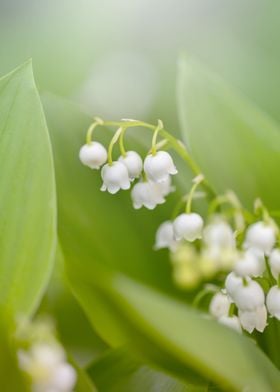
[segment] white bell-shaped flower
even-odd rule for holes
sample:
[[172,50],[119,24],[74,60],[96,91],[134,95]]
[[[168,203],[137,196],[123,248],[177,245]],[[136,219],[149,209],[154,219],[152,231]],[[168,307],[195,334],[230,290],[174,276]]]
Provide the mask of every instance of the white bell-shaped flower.
[[280,274],[280,249],[274,249],[271,253],[269,259],[269,263],[272,274],[277,281]]
[[267,255],[271,252],[275,244],[276,240],[276,236],[275,229],[273,226],[260,221],[251,225],[247,230],[244,245],[245,248],[254,248],[258,249],[262,251]]
[[177,170],[169,153],[165,151],[159,151],[154,155],[150,154],[145,158],[144,163],[144,170],[146,174],[148,179],[155,182],[162,182],[166,180],[169,175],[173,175],[177,174]]
[[131,194],[133,205],[135,209],[139,209],[143,206],[151,210],[155,208],[159,204],[164,204],[165,200],[160,190],[155,183],[149,181],[145,182],[140,181],[132,188]]
[[127,168],[130,180],[133,181],[134,179],[139,177],[142,171],[143,165],[142,159],[138,153],[134,151],[128,151],[125,156],[120,156],[118,160],[119,162],[123,163],[126,167]]
[[257,277],[262,275],[265,269],[265,263],[264,256],[263,252],[257,249],[251,248],[245,252],[237,260],[234,267],[234,270],[237,275],[243,277]]
[[270,314],[272,316],[280,320],[280,288],[276,285],[272,287],[271,288],[268,293],[266,299],[266,303],[268,311]]
[[240,333],[242,332],[242,331],[241,327],[240,322],[237,316],[223,316],[218,319],[218,322]]
[[203,223],[203,219],[199,214],[195,213],[183,213],[176,218],[173,223],[175,240],[179,240],[184,239],[191,242],[202,237]]
[[104,191],[108,190],[109,193],[113,194],[117,193],[121,189],[126,190],[130,188],[130,184],[128,172],[126,167],[123,163],[119,162],[113,162],[111,165],[107,164],[103,166],[101,172],[101,176],[103,180],[103,184],[100,191]]
[[50,384],[51,388],[49,390],[61,392],[72,392],[74,386],[76,382],[77,377],[75,369],[70,365],[67,363],[60,363],[55,369],[53,372],[52,377]]
[[18,354],[20,368],[29,375],[32,385],[32,390],[45,392],[49,391],[70,392],[72,391],[76,382],[76,371],[71,365],[67,363],[64,351],[58,344],[35,343],[28,352],[20,350]]
[[209,306],[209,310],[211,315],[216,318],[219,318],[223,316],[228,316],[229,311],[231,303],[231,301],[227,295],[221,292],[217,292],[212,298]]
[[266,307],[267,306],[263,305],[259,307],[255,310],[251,311],[238,310],[238,314],[241,325],[244,329],[250,333],[252,333],[255,329],[260,332],[263,332],[267,324],[267,312]]
[[251,280],[241,286],[234,292],[232,297],[238,308],[241,310],[253,311],[260,307],[264,305],[265,299],[264,293],[262,287],[255,281]]
[[170,221],[166,221],[161,224],[157,230],[156,234],[156,238],[154,247],[156,250],[164,248],[168,248],[172,251],[174,251],[177,249],[178,243],[174,238],[174,236],[173,223]]
[[92,169],[99,169],[107,160],[107,152],[105,148],[101,143],[97,142],[94,141],[89,144],[86,144],[81,147],[79,154],[80,161],[85,165],[91,168]]
[[235,240],[233,231],[230,225],[226,222],[222,220],[217,220],[212,223],[208,224],[203,231],[203,240],[206,246],[210,247],[221,248],[235,248]]
[[238,276],[233,272],[232,272],[228,274],[225,281],[225,285],[226,291],[231,298],[234,298],[236,290],[237,291],[243,285],[242,278]]
[[163,196],[164,197],[168,196],[171,193],[175,191],[175,186],[172,185],[172,183],[171,176],[168,176],[165,180],[159,183],[156,183],[156,184],[160,191]]

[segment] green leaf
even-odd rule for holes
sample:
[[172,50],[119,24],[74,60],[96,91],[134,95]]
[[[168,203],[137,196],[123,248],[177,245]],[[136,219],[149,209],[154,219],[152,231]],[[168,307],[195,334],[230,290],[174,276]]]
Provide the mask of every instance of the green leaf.
[[157,390],[164,392],[202,392],[207,391],[207,387],[196,386],[189,384],[188,385],[162,372],[156,370],[138,360],[132,356],[127,349],[123,348],[110,350],[106,353],[89,367],[88,372],[91,377],[94,381],[98,389],[103,392],[153,392]]
[[[121,314],[125,317],[131,328],[126,330],[130,338],[138,336],[140,331],[143,340],[148,339],[170,354],[169,360],[177,362],[178,368],[183,365],[187,368],[191,368],[217,384],[225,390],[241,391],[246,389],[261,392],[276,391],[280,384],[280,373],[269,360],[257,347],[251,340],[207,318],[188,306],[124,277],[120,276],[113,279],[111,289],[107,291]],[[141,341],[134,339],[132,343],[143,345]]]
[[27,315],[34,311],[40,300],[49,278],[53,263],[56,241],[56,212],[55,187],[53,165],[50,144],[43,112],[37,90],[34,82],[31,63],[27,62],[6,76],[0,79],[0,165],[1,169],[0,184],[1,215],[0,222],[0,303],[14,314]]
[[234,190],[246,206],[252,207],[252,201],[259,196],[270,209],[279,209],[280,179],[279,173],[280,161],[280,128],[273,120],[228,85],[216,75],[212,73],[196,61],[189,58],[182,58],[180,62],[178,82],[178,105],[183,135],[188,144],[193,156],[210,182],[218,193],[230,189]]

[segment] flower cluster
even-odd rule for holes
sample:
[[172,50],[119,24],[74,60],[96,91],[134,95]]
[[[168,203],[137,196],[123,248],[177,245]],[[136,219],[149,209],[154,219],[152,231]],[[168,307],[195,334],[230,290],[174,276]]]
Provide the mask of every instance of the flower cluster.
[[74,390],[77,376],[75,370],[68,362],[63,348],[53,335],[52,326],[49,322],[43,322],[39,321],[32,324],[28,323],[24,326],[23,331],[20,331],[20,340],[23,347],[18,352],[19,367],[27,376],[30,380],[31,384],[31,390],[35,392],[70,392]]
[[[256,330],[262,333],[267,325],[267,314],[280,320],[280,248],[276,247],[279,230],[274,221],[266,213],[266,219],[249,224],[240,232],[234,231],[221,212],[211,217],[209,223],[203,227],[203,220],[197,213],[181,214],[172,222],[168,221],[160,225],[156,234],[156,249],[169,247],[174,267],[174,278],[178,285],[187,288],[195,288],[203,279],[207,280],[214,277],[224,282],[223,287],[217,290],[210,303],[209,310],[211,315],[220,322],[239,331],[243,329],[251,333]],[[182,228],[184,234],[178,235],[178,221],[180,229]],[[196,244],[191,243],[199,238]]]
[[[186,162],[195,174],[192,187],[184,197],[172,217],[159,226],[155,236],[154,250],[166,248],[170,251],[174,278],[177,285],[186,289],[198,289],[206,280],[215,279],[215,292],[210,302],[209,309],[210,314],[221,323],[241,332],[244,330],[251,333],[255,330],[262,332],[268,323],[268,314],[280,320],[280,264],[279,229],[260,200],[256,200],[254,213],[245,210],[235,194],[229,191],[224,195],[216,195],[206,180],[182,143],[165,131],[160,119],[157,126],[133,120],[124,120],[120,122],[105,122],[97,118],[89,129],[87,135],[87,144],[80,149],[80,159],[82,163],[94,169],[99,169],[102,165],[101,174],[103,181],[102,190],[113,194],[122,189],[129,189],[134,179],[141,178],[132,189],[131,194],[134,208],[138,209],[144,206],[150,210],[164,202],[167,195],[172,191],[171,178],[177,171],[170,154],[158,148],[168,143]],[[125,151],[123,139],[126,128],[139,126],[145,127],[153,131],[152,146],[144,160],[134,151]],[[97,125],[118,126],[107,151],[101,144],[92,140],[91,135],[93,130]],[[204,217],[192,209],[192,201],[198,196],[197,187],[203,187],[209,204],[208,214]],[[119,140],[121,155],[116,162],[112,160],[113,145]],[[159,133],[164,139],[157,144],[156,139]],[[203,296],[207,290],[203,289],[198,294],[199,298]]]
[[[125,151],[123,143],[123,137],[125,130],[135,122],[131,120],[127,125],[119,127],[112,140],[107,151],[101,143],[91,140],[91,134],[96,125],[103,125],[102,120],[98,119],[89,129],[87,144],[83,145],[80,150],[79,156],[82,163],[92,169],[101,169],[101,175],[103,182],[101,187],[101,191],[107,191],[112,194],[116,193],[120,190],[128,190],[135,179],[140,179],[133,188],[131,194],[133,205],[135,209],[139,209],[144,206],[152,211],[156,206],[165,202],[165,198],[173,189],[171,182],[171,176],[177,174],[177,170],[170,154],[166,151],[157,151],[156,138],[157,135],[163,127],[161,120],[154,131],[153,145],[151,150],[143,161],[140,155],[135,151]],[[119,140],[120,143],[121,155],[115,162],[112,158],[112,153],[113,145]]]

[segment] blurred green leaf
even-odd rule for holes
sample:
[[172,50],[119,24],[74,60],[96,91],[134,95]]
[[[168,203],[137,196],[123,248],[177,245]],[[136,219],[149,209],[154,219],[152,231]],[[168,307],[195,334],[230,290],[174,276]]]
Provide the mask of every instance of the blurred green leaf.
[[233,189],[247,206],[252,207],[251,203],[255,198],[260,197],[270,209],[279,209],[280,181],[279,171],[280,163],[280,129],[275,122],[259,109],[238,93],[217,76],[206,69],[198,62],[190,58],[185,57],[180,60],[178,83],[178,105],[183,137],[187,142],[193,156],[210,182],[217,192],[222,192],[229,189]]
[[27,315],[34,311],[40,300],[49,278],[53,263],[56,240],[56,208],[54,174],[50,143],[44,116],[37,90],[34,82],[31,62],[27,62],[6,76],[0,79],[0,164],[1,168],[0,187],[1,210],[0,217],[0,302],[8,308],[13,314]]
[[110,350],[104,354],[101,358],[96,361],[89,367],[88,372],[91,377],[97,386],[100,392],[152,392],[156,391],[167,392],[203,392],[208,390],[206,386],[197,386],[189,384],[188,385],[148,366],[142,363],[131,355],[125,348],[120,348],[118,349]]
[[[257,347],[251,340],[207,318],[188,306],[122,276],[113,278],[112,287],[108,291],[112,300],[130,325],[130,331],[140,332],[143,339],[147,338],[170,354],[170,361],[176,359],[178,365],[182,364],[205,376],[226,390],[240,391],[245,389],[262,392],[267,391],[276,391],[280,384],[280,373],[269,360]],[[135,345],[138,339],[134,339]],[[138,344],[143,345],[139,340]]]

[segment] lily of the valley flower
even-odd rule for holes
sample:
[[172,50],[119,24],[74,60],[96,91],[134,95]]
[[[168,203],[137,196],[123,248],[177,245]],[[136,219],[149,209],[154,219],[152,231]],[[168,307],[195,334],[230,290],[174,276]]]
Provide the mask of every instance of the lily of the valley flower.
[[266,307],[267,306],[263,305],[252,311],[247,311],[239,309],[238,314],[239,319],[242,327],[251,334],[255,329],[260,332],[263,332],[267,324],[267,312]]
[[254,248],[258,249],[262,251],[267,255],[269,255],[273,248],[275,244],[276,240],[276,236],[275,229],[273,226],[261,221],[250,225],[246,233],[245,243],[244,244],[245,248]]
[[73,389],[76,382],[76,372],[72,366],[66,362],[65,354],[62,348],[57,344],[36,343],[27,351],[20,350],[18,354],[20,367],[30,378],[32,385],[32,390],[36,392],[46,392],[50,391],[59,392],[71,392]]
[[107,158],[107,152],[103,145],[101,143],[97,142],[91,142],[90,144],[86,144],[82,146],[79,153],[79,157],[82,163],[92,169],[98,169],[106,162]]
[[252,280],[247,280],[246,285],[242,284],[238,289],[233,292],[232,297],[237,306],[240,310],[249,311],[254,311],[258,308],[263,306],[265,302],[265,298],[264,293],[262,288],[256,281]]
[[221,292],[219,292],[215,294],[211,300],[209,308],[210,314],[214,317],[218,319],[223,316],[228,316],[229,311],[231,303],[231,301],[227,295]]
[[174,236],[173,223],[170,221],[166,221],[161,224],[158,229],[156,233],[156,239],[154,248],[157,250],[160,249],[164,248],[168,248],[172,251],[174,251],[177,249],[178,243],[174,238]]
[[167,179],[169,175],[173,175],[177,174],[177,170],[169,153],[165,151],[159,151],[154,154],[150,154],[145,158],[144,163],[144,170],[149,180],[160,183]]
[[218,319],[218,322],[240,333],[242,332],[242,331],[239,319],[238,317],[234,315],[235,316],[223,316]]
[[176,218],[173,223],[175,240],[179,240],[184,239],[191,242],[202,237],[203,221],[202,217],[199,214],[195,213],[183,213]]
[[280,288],[276,285],[272,287],[271,288],[268,293],[266,299],[266,303],[268,311],[270,314],[272,316],[280,320]]
[[113,162],[111,165],[107,164],[103,166],[101,172],[101,176],[103,180],[103,184],[100,191],[104,191],[108,190],[109,193],[113,194],[117,193],[121,189],[126,190],[130,188],[130,183],[128,171],[126,167],[123,163],[119,162]]
[[229,224],[222,220],[218,220],[211,223],[206,226],[203,232],[203,240],[206,246],[210,248],[212,247],[216,247],[224,249],[233,248],[235,247],[235,240],[233,231]]
[[143,206],[150,210],[154,209],[157,205],[165,203],[164,197],[159,187],[157,186],[158,184],[148,181],[144,182],[140,181],[132,188],[131,194],[133,205],[135,209],[139,209]]
[[129,178],[132,181],[140,176],[143,167],[143,163],[141,158],[139,154],[137,152],[133,151],[127,151],[125,155],[126,156],[120,156],[118,160],[120,162],[124,164],[128,170]]
[[269,259],[269,263],[271,271],[275,279],[278,280],[278,278],[280,274],[280,249],[274,249],[271,253]]
[[235,264],[234,270],[237,275],[243,277],[257,277],[262,275],[265,269],[265,262],[263,252],[257,249],[251,248],[250,248],[239,258],[237,260]]

